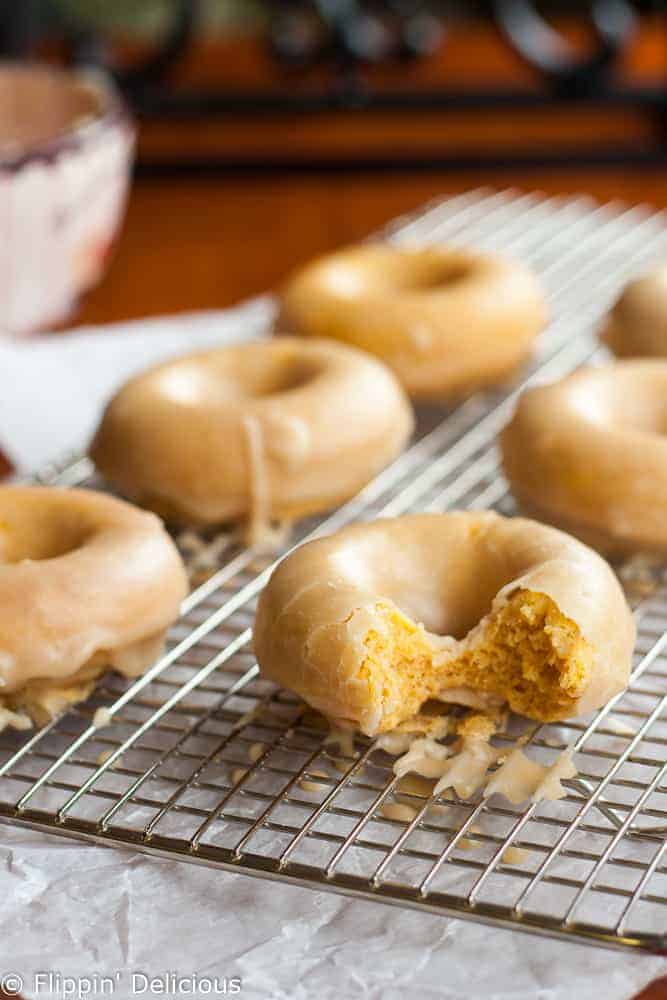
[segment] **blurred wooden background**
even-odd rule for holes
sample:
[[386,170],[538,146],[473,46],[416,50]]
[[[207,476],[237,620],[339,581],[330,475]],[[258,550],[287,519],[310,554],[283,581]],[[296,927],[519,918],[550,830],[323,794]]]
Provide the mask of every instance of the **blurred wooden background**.
[[[131,195],[126,222],[107,277],[82,305],[76,323],[98,323],[190,309],[220,307],[277,286],[293,268],[314,255],[361,238],[391,218],[414,209],[431,198],[478,186],[533,188],[549,193],[587,191],[602,200],[618,198],[667,206],[667,164],[653,158],[641,166],[595,162],[595,149],[608,150],[629,139],[638,150],[666,134],[667,116],[646,109],[575,104],[554,109],[327,113],[245,119],[238,115],[144,123],[139,144],[140,171]],[[454,27],[441,51],[422,61],[364,71],[374,86],[412,88],[478,84],[535,87],[534,72],[505,46],[492,26],[473,21]],[[244,88],[305,86],[304,81],[276,68],[255,39],[202,41],[172,72],[172,82],[192,87],[227,82],[230,88]],[[667,79],[667,31],[663,17],[646,19],[617,67],[618,80],[644,84]],[[254,160],[255,170],[182,172],[174,168],[174,158]],[[270,170],[261,166],[283,157],[327,164],[326,169]],[[593,152],[590,166],[573,166],[566,152],[585,146]],[[413,162],[413,168],[388,169],[387,162],[405,155]],[[510,156],[518,147],[531,153],[524,165],[511,165]],[[565,22],[564,31],[576,41],[582,31]],[[543,165],[560,150],[560,166]],[[343,165],[364,160],[364,170]]]

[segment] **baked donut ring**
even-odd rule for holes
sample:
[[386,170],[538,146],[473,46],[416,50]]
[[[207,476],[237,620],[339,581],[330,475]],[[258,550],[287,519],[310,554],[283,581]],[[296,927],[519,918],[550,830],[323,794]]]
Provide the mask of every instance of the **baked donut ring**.
[[529,354],[534,340],[546,321],[545,301],[535,277],[523,265],[493,256],[450,247],[400,248],[380,243],[356,246],[315,260],[294,276],[283,291],[277,327],[288,332],[313,337],[329,337],[355,345],[379,357],[392,368],[412,398],[423,400],[451,400],[508,378]]
[[548,722],[595,710],[627,684],[635,634],[634,622],[617,579],[602,558],[576,540],[555,529],[522,518],[504,518],[488,511],[406,516],[356,525],[294,549],[277,567],[259,600],[254,633],[255,649],[262,674],[290,688],[339,725],[358,728],[370,737],[389,730],[416,714],[428,698],[471,704],[479,698],[505,702],[516,712]]
[[41,724],[67,704],[87,698],[97,676],[110,667],[130,677],[142,673],[160,653],[166,628],[178,617],[180,602],[187,592],[187,578],[178,552],[156,517],[119,500],[93,491],[39,487],[7,486],[0,488],[0,727],[26,714]]
[[131,499],[178,523],[213,524],[249,517],[261,524],[269,518],[291,519],[332,507],[353,495],[400,452],[414,428],[411,407],[395,377],[383,364],[355,349],[331,342],[287,338],[240,344],[197,353],[162,364],[130,380],[109,403],[91,447],[91,456],[105,477]]
[[583,369],[554,384],[530,389],[521,395],[513,417],[500,438],[505,473],[520,504],[530,514],[560,526],[603,551],[620,554],[643,550],[667,554],[667,360],[622,361],[602,368]]
[[647,357],[667,357],[667,264],[663,264],[628,283],[606,318],[600,338],[618,358]]

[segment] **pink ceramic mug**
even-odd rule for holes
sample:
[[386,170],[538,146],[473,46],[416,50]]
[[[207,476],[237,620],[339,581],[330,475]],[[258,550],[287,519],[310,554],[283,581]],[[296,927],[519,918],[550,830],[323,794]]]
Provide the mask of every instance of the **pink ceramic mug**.
[[70,315],[81,295],[99,280],[122,219],[130,175],[134,144],[134,131],[122,101],[107,78],[95,72],[71,72],[35,64],[0,63],[0,334],[21,334],[47,329],[62,322]]

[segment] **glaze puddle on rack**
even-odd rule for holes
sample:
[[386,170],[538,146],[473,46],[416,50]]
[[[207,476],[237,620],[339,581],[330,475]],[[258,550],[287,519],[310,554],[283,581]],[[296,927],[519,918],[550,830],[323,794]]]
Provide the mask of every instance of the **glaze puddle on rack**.
[[[579,775],[562,801],[517,808],[499,801],[432,800],[427,789],[398,790],[390,757],[358,738],[354,751],[332,749],[318,718],[292,695],[259,678],[250,645],[255,600],[270,571],[271,559],[207,536],[191,560],[217,545],[216,569],[195,587],[171,633],[167,654],[143,677],[132,683],[107,675],[90,700],[35,734],[0,733],[0,818],[46,831],[139,849],[157,855],[447,915],[608,946],[667,952],[667,596],[659,572],[648,584],[625,575],[640,630],[629,689],[591,719],[534,727],[529,753],[549,761],[567,744],[575,744]],[[448,413],[423,409],[413,445],[356,497],[334,513],[298,525],[291,542],[333,530],[352,521],[419,510],[492,507],[506,514],[515,509],[499,470],[493,438],[509,414],[520,384],[555,378],[599,355],[594,334],[602,315],[628,276],[667,251],[667,217],[646,207],[600,206],[587,197],[546,199],[534,194],[477,191],[446,200],[389,227],[386,236],[400,242],[450,241],[515,254],[538,271],[549,295],[553,320],[540,339],[536,360],[516,385],[503,392],[474,396]],[[49,469],[41,480],[67,485],[96,483],[87,459]],[[111,724],[96,728],[91,722],[99,707],[108,710]],[[386,810],[397,790],[409,810]]]

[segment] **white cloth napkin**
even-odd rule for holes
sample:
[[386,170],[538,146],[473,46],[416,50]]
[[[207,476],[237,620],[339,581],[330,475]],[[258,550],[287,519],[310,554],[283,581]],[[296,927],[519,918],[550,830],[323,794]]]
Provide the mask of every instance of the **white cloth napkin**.
[[[627,1000],[649,981],[667,971],[667,961],[653,957],[614,953],[401,909],[209,870],[178,862],[162,862],[128,851],[103,849],[0,824],[0,975],[15,972],[23,977],[24,997],[55,998],[65,995],[59,979],[35,980],[37,972],[84,977],[118,974],[114,995],[123,1000],[133,996],[131,974],[243,978],[242,1000],[289,1000],[359,998],[366,1000],[401,1000],[406,995],[454,1000],[562,1000]],[[85,447],[104,402],[125,377],[160,359],[188,350],[263,333],[271,317],[271,301],[263,298],[233,310],[160,319],[0,345],[0,444],[23,470],[31,470],[71,450]]]
[[85,448],[95,428],[104,404],[118,386],[130,376],[161,360],[189,351],[258,336],[267,330],[273,314],[271,299],[263,297],[223,312],[206,312],[109,325],[103,328],[81,328],[72,333],[38,337],[20,341],[0,340],[0,447],[21,471],[33,471],[71,451]]

